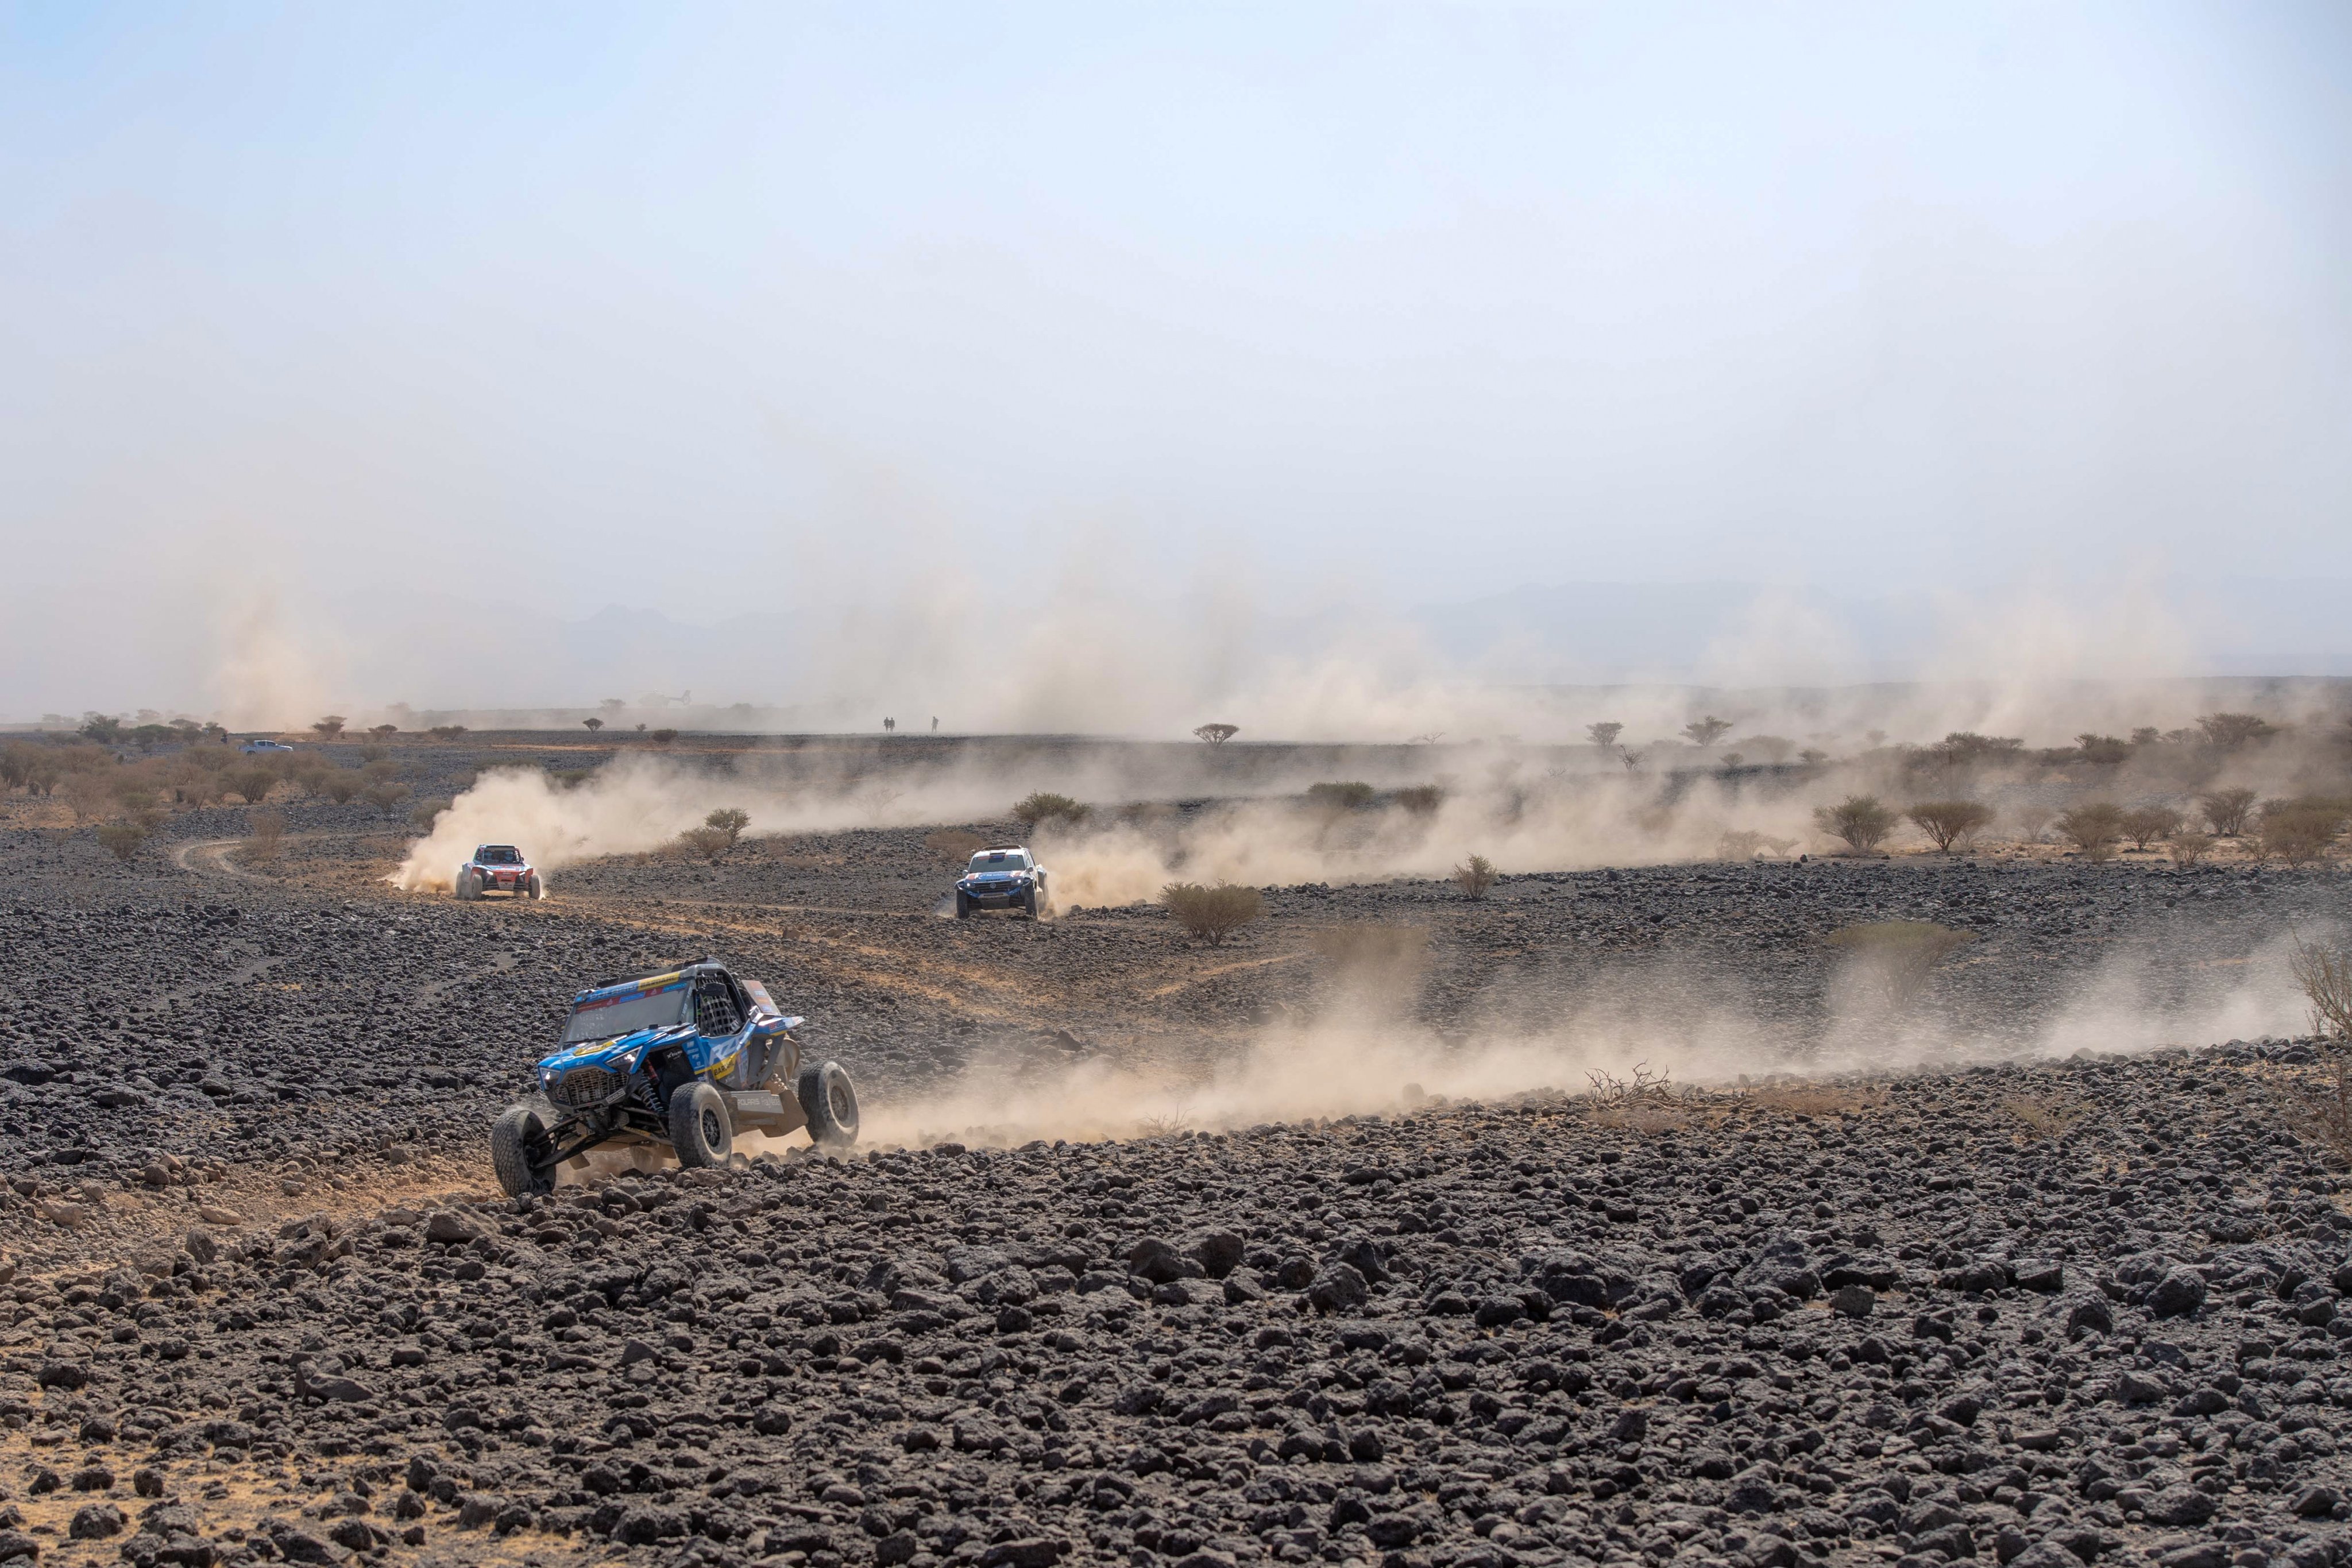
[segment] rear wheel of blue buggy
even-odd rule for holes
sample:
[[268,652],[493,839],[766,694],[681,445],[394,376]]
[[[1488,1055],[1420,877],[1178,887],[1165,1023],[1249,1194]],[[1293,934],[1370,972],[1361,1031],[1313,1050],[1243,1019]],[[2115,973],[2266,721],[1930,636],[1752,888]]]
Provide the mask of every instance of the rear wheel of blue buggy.
[[494,1172],[503,1193],[511,1197],[551,1192],[555,1184],[551,1157],[555,1151],[548,1133],[547,1122],[539,1108],[527,1103],[511,1106],[495,1121],[489,1138]]
[[668,1105],[672,1146],[681,1168],[725,1166],[731,1152],[731,1125],[723,1097],[709,1082],[698,1079],[673,1092]]

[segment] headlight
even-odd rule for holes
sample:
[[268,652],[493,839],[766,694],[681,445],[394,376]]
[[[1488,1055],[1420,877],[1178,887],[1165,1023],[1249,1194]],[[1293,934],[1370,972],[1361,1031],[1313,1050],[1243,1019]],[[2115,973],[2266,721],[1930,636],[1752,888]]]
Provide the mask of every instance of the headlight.
[[541,1080],[543,1088],[551,1089],[560,1075],[552,1069],[543,1069],[541,1074]]

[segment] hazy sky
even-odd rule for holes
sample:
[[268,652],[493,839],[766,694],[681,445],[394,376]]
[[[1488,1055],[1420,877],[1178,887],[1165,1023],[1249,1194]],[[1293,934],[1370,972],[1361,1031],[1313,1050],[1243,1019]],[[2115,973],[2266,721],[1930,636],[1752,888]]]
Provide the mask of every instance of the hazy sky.
[[2071,5],[0,5],[0,516],[14,633],[0,711],[135,699],[89,626],[135,625],[162,691],[257,584],[281,605],[425,592],[580,615],[614,600],[704,621],[772,604],[866,603],[968,573],[1002,604],[1043,563],[1094,563],[1107,583],[1264,580],[1267,597],[1463,598],[1534,583],[1732,577],[1863,590],[2137,572],[2352,574],[2352,6],[2254,4]]

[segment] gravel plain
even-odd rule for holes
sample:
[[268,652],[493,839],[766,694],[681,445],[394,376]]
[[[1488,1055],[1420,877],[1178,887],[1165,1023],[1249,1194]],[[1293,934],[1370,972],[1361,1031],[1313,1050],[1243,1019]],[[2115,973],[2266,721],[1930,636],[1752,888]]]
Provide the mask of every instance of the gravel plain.
[[[384,887],[402,839],[380,811],[297,803],[278,863],[247,863],[242,807],[188,812],[127,867],[17,798],[0,825],[0,1556],[61,1563],[632,1561],[652,1563],[2140,1563],[2210,1568],[2336,1564],[2352,1483],[2347,1246],[2340,1170],[2291,1110],[2319,1055],[2308,1039],[2213,1039],[2214,1005],[2295,927],[2342,916],[2341,873],[1941,859],[1629,868],[1514,877],[1475,903],[1439,882],[1270,889],[1267,919],[1211,951],[1147,909],[953,922],[934,912],[948,874],[919,828],[751,842],[716,868],[659,856],[574,868],[542,905],[455,904]],[[1918,1003],[1936,1045],[1879,1072],[1612,1104],[1567,1063],[1549,1092],[1113,1141],[931,1147],[622,1178],[520,1205],[490,1198],[481,1136],[582,984],[710,951],[765,980],[879,1109],[992,1059],[1207,1069],[1277,1024],[1336,1006],[1348,977],[1318,933],[1402,921],[1430,933],[1398,1005],[1443,1048],[1637,984],[1753,1016],[1760,1062],[1799,1070],[1836,1000],[1821,939],[1842,925],[1930,918],[1975,938]],[[2108,1030],[2135,1054],[2037,1055],[2086,990],[2121,974],[2145,1004]]]

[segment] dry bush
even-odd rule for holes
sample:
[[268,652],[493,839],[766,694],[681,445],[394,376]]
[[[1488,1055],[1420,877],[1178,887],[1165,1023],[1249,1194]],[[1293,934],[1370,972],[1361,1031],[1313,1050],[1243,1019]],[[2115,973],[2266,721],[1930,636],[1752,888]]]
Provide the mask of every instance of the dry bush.
[[2340,945],[2296,941],[2290,960],[2290,972],[2305,994],[2311,1008],[2310,1018],[2313,1033],[2340,1039],[2352,1039],[2352,952]]
[[1798,1115],[1858,1114],[1885,1110],[1892,1105],[1891,1089],[1885,1085],[1852,1086],[1799,1083],[1767,1085],[1747,1091],[1744,1097],[1748,1103],[1760,1108]]
[[1977,802],[1966,800],[1927,801],[1912,806],[1906,814],[1910,820],[1930,837],[1939,851],[1949,852],[1961,840],[1988,826],[1994,816],[1991,809]]
[[676,729],[665,727],[652,730],[647,736],[656,745],[667,745],[677,738],[678,732]]
[[378,810],[389,811],[408,796],[410,792],[407,784],[386,782],[371,784],[362,792],[362,798],[369,805]]
[[1493,864],[1482,856],[1472,855],[1466,861],[1454,868],[1452,876],[1467,898],[1482,900],[1497,879],[1498,874]]
[[1586,732],[1591,743],[1605,751],[1614,747],[1624,727],[1620,721],[1601,721],[1587,724]]
[[2326,1148],[2342,1163],[2352,1164],[2352,1051],[2340,1043],[2329,1049],[2318,1074],[2287,1087],[2279,1108],[2281,1119],[2294,1135]]
[[1229,723],[1208,723],[1196,728],[1192,731],[1199,740],[1211,744],[1222,744],[1239,732],[1239,727]]
[[2298,866],[2323,856],[2352,815],[2352,804],[2325,795],[2265,802],[2260,813],[2259,848],[2264,856],[2276,856]]
[[2029,844],[2041,842],[2044,833],[2056,813],[2044,805],[2026,805],[2013,808],[2010,818],[2015,826],[2019,842]]
[[940,855],[943,860],[959,867],[968,863],[971,856],[987,847],[987,841],[978,835],[961,829],[940,829],[929,834],[924,840],[925,847]]
[[337,805],[347,804],[358,795],[363,784],[359,775],[349,770],[336,769],[322,784],[321,792]]
[[748,813],[740,808],[718,808],[708,814],[703,826],[727,835],[729,848],[733,847],[751,821]]
[[1392,798],[1398,805],[1414,816],[1433,816],[1443,804],[1445,793],[1437,785],[1422,785],[1404,788],[1395,791]]
[[2154,840],[2170,836],[2181,826],[2182,818],[2179,811],[2161,805],[2149,805],[2125,810],[2120,818],[2119,830],[2124,837],[2130,839],[2137,849],[2145,851]]
[[2080,1100],[2066,1096],[2016,1094],[2004,1099],[2001,1105],[2024,1126],[2026,1138],[2032,1140],[2060,1137],[2090,1114],[2091,1108]]
[[2232,787],[2208,792],[2198,796],[2198,805],[2210,829],[2217,837],[2232,837],[2242,834],[2257,798],[2253,788]]
[[310,728],[324,740],[332,740],[341,736],[347,721],[344,716],[330,714],[310,724]]
[[2195,866],[2209,857],[2218,841],[2210,834],[2184,829],[2171,834],[2168,841],[2172,858],[2176,863],[2184,866]]
[[1681,1098],[1681,1089],[1670,1082],[1670,1068],[1652,1073],[1643,1062],[1635,1063],[1629,1077],[1622,1079],[1605,1070],[1588,1070],[1586,1074],[1591,1085],[1587,1097],[1596,1110],[1622,1110],[1634,1107],[1670,1104]]
[[679,844],[686,852],[699,856],[709,862],[715,863],[721,859],[734,845],[734,836],[723,829],[706,825],[684,830],[679,837]]
[[433,823],[442,812],[447,810],[453,803],[448,797],[432,797],[420,802],[408,814],[408,823],[419,832],[430,832]]
[[281,850],[285,824],[282,815],[274,811],[259,811],[253,814],[249,821],[247,858],[267,863],[276,860]]
[[1011,816],[1032,832],[1042,824],[1058,820],[1074,826],[1083,823],[1088,815],[1088,808],[1072,797],[1055,793],[1036,792],[1018,802],[1012,808]]
[[1264,900],[1256,888],[1227,883],[1208,887],[1192,883],[1171,883],[1162,889],[1160,900],[1188,935],[1206,940],[1213,946],[1220,946],[1228,935],[1264,915]]
[[150,836],[151,826],[146,821],[133,820],[102,825],[97,830],[98,842],[120,861],[129,862]]
[[1140,1118],[1136,1122],[1138,1137],[1147,1139],[1176,1136],[1191,1130],[1190,1119],[1179,1111]]
[[1834,806],[1816,807],[1813,817],[1818,829],[1846,843],[1855,854],[1874,851],[1896,824],[1896,815],[1872,795],[1853,795]]
[[1370,805],[1377,795],[1371,784],[1359,782],[1326,782],[1310,784],[1305,794],[1309,805],[1323,810],[1334,812],[1360,810]]
[[2061,836],[2075,845],[2085,858],[2097,862],[2111,858],[2115,843],[2121,837],[2123,811],[2111,802],[2094,801],[2083,804],[2061,815],[2054,823]]
[[1937,965],[1973,939],[1972,934],[1926,921],[1895,921],[1853,925],[1839,930],[1824,939],[1827,945],[1843,953],[1855,974],[1879,990],[1889,1003],[1899,1007],[1912,1003],[1924,989]]
[[234,794],[248,805],[259,805],[280,781],[276,770],[261,764],[243,764],[227,771],[223,781],[228,793]]
[[111,815],[118,806],[117,780],[109,770],[105,774],[93,770],[67,774],[55,792],[69,808],[77,823],[94,822]]
[[2260,716],[2247,713],[2216,712],[2200,718],[2196,721],[2207,742],[2219,750],[2235,752],[2252,742],[2266,738],[2277,732],[2276,727]]

